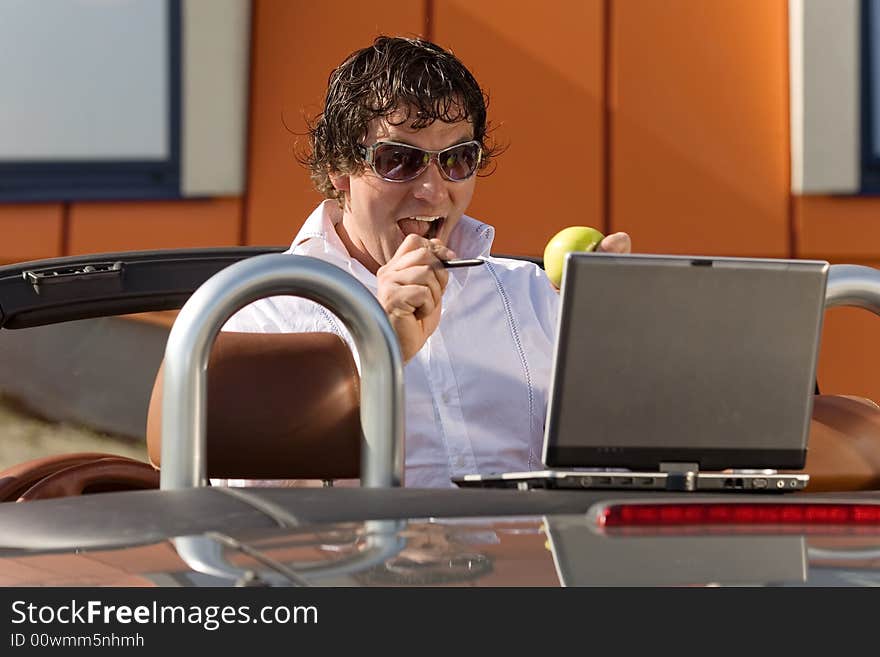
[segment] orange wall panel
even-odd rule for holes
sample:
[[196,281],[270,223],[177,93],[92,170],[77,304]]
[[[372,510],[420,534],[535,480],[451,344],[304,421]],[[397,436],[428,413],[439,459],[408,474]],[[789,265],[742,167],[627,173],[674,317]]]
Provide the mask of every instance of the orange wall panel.
[[367,45],[379,34],[414,36],[422,31],[425,10],[423,2],[384,3],[366,3],[359,0],[340,0],[331,3],[287,0],[257,0],[254,4],[248,178],[246,242],[254,245],[289,244],[304,220],[322,198],[313,188],[307,171],[295,162],[294,151],[306,145],[306,118],[312,117],[321,107],[329,75],[348,53]]
[[880,199],[873,197],[851,197],[807,196],[794,198],[794,211],[797,257],[828,259],[832,258],[861,260],[877,258],[880,254]]
[[603,115],[604,109],[603,0],[560,0],[517,7],[504,0],[438,0],[434,2],[433,39],[459,56],[490,96],[489,121],[497,128],[490,136],[508,149],[496,159],[497,170],[479,181],[469,213],[498,228],[493,252],[540,256],[549,237],[568,225],[591,225],[603,230]]
[[96,253],[113,251],[238,245],[239,238],[242,200],[236,197],[214,199],[158,202],[87,202],[72,204],[70,212],[69,245],[70,254]]
[[[829,308],[825,313],[818,371],[818,380],[821,392],[831,394],[844,394],[859,395],[880,402],[880,341],[880,318],[865,309],[847,307]],[[867,264],[880,268],[880,261]]]
[[57,204],[8,204],[0,205],[0,263],[18,262],[58,256],[62,255],[62,243],[63,205]]
[[787,8],[786,0],[641,0],[636,2],[612,1],[610,56],[611,79],[611,222],[614,229],[630,231],[637,251],[780,257],[789,255],[789,166]]
[[[880,267],[880,199],[869,197],[806,196],[793,198],[796,257],[826,259],[835,264],[859,264]],[[837,307],[826,310],[818,374],[820,387],[823,393],[850,394],[861,395],[880,402],[880,318],[866,310],[847,307]]]

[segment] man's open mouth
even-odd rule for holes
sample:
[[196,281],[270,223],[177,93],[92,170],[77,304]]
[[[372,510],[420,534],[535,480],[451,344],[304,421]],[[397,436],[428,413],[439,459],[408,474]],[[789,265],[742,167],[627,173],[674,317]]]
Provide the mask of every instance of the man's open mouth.
[[427,239],[433,239],[439,234],[446,217],[438,216],[415,216],[402,219],[397,222],[400,229],[404,236],[411,234],[416,234]]

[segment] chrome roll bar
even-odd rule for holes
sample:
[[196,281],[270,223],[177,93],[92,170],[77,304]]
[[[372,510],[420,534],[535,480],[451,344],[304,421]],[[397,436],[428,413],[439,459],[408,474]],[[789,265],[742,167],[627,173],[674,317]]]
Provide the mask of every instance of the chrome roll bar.
[[825,302],[825,308],[839,306],[852,306],[864,308],[880,316],[880,270],[868,266],[842,264],[829,266]]
[[323,305],[339,317],[352,335],[359,357],[362,381],[360,412],[362,429],[361,482],[366,488],[402,486],[404,454],[403,362],[398,340],[381,306],[371,292],[352,276],[336,266],[312,257],[284,254],[266,254],[242,260],[223,269],[202,284],[183,306],[170,332],[165,351],[160,485],[163,490],[206,486],[207,366],[212,346],[224,323],[236,310],[262,297],[277,295],[297,295]]

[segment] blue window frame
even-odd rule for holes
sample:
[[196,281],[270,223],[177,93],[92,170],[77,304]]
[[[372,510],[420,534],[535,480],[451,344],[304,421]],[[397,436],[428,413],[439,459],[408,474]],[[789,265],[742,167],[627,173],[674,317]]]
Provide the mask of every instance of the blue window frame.
[[861,173],[860,192],[864,194],[880,194],[880,0],[861,0],[861,24],[860,28],[861,38],[861,117],[860,122],[861,136]]

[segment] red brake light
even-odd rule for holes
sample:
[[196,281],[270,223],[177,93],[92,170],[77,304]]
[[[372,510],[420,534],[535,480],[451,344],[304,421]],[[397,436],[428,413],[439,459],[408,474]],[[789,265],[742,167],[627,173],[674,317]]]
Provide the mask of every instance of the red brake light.
[[602,527],[684,526],[704,525],[782,525],[790,524],[805,525],[880,525],[880,505],[836,503],[745,503],[725,503],[643,504],[623,504],[607,506],[598,516],[597,523]]

